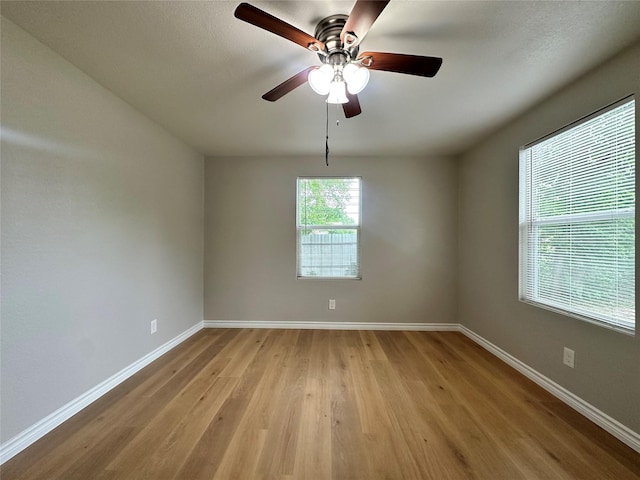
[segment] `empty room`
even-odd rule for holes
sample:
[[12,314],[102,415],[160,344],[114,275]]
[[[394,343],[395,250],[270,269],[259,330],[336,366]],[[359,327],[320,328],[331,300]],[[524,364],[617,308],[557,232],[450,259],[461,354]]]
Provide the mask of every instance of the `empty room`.
[[640,91],[640,2],[636,1],[207,1],[0,1],[0,301],[0,476],[1,480],[232,479],[346,480],[640,479],[640,338],[635,313],[637,114]]

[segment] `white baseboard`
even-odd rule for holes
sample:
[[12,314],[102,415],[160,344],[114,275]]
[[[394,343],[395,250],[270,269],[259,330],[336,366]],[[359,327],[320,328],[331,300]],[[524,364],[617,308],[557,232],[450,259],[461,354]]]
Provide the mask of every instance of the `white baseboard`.
[[277,329],[306,329],[329,330],[385,330],[389,331],[393,330],[400,331],[460,331],[460,325],[455,323],[389,323],[367,322],[331,322],[309,321],[235,321],[213,320],[204,320],[204,328],[254,328]]
[[636,451],[640,452],[640,434],[632,430],[606,414],[584,400],[553,381],[490,342],[464,326],[460,325],[460,332],[509,365],[590,420]]
[[73,400],[1,445],[0,446],[0,465],[7,461],[80,411],[143,368],[203,328],[203,322],[199,323],[177,336],[104,381]]
[[438,331],[459,331],[571,407],[635,450],[640,452],[640,435],[530,367],[469,329],[462,325],[453,323],[376,323],[354,322],[280,322],[258,321],[215,321],[208,320],[199,323],[153,351],[62,407],[6,442],[0,445],[0,465],[10,459],[109,391],[164,354],[203,328],[253,328],[298,329],[367,330]]

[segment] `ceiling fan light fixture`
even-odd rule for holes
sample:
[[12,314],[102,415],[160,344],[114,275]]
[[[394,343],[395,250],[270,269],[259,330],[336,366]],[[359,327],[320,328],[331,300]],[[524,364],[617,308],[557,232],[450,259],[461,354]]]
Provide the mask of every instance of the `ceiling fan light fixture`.
[[297,73],[262,96],[267,101],[275,101],[305,83],[309,83],[314,91],[321,95],[327,95],[326,102],[331,103],[342,104],[346,119],[360,114],[361,110],[357,94],[366,87],[369,77],[369,69],[426,77],[434,77],[443,63],[443,58],[371,51],[360,53],[360,44],[378,17],[386,7],[390,0],[356,0],[349,15],[339,14],[331,15],[322,19],[318,22],[313,36],[264,11],[245,2],[238,4],[233,15],[240,20],[284,38],[308,50],[316,53],[322,63],[320,67],[311,66]]
[[348,103],[349,101],[346,95],[346,85],[344,81],[333,81],[330,85],[330,90],[326,102],[332,104],[341,104]]
[[369,80],[370,75],[369,70],[354,63],[348,63],[343,70],[343,77],[346,82],[349,93],[354,95],[360,93],[366,86]]
[[329,64],[325,64],[320,67],[309,72],[308,79],[308,83],[315,92],[321,95],[326,95],[330,93],[330,86],[334,76],[333,68]]

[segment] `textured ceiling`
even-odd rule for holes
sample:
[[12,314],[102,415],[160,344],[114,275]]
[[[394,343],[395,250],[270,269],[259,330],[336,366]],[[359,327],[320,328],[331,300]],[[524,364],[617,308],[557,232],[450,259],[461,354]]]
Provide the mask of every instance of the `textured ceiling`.
[[[305,84],[274,103],[263,101],[261,95],[290,76],[319,61],[316,55],[293,43],[233,18],[233,11],[239,2],[205,1],[1,1],[1,13],[131,105],[204,154],[216,156],[253,155],[320,155],[324,153],[325,102]],[[336,155],[456,155],[537,102],[640,38],[640,1],[555,2],[406,1],[392,0],[367,35],[360,49],[444,57],[444,63],[437,77],[430,79],[373,70],[369,85],[359,96],[363,114],[346,120],[340,111],[331,105],[331,150]],[[333,13],[350,13],[353,1],[256,1],[250,3],[313,35],[316,21]]]

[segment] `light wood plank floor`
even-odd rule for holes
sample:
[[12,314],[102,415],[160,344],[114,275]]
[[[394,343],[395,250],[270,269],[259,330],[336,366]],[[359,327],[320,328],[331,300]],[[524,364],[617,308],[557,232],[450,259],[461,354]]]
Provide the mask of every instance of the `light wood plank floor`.
[[459,333],[449,332],[404,332],[214,329],[201,331],[6,463],[0,471],[1,480],[24,479],[106,480],[125,479],[286,479],[333,480],[364,479],[508,479],[576,479],[619,480],[640,478],[640,455],[597,427]]

